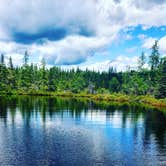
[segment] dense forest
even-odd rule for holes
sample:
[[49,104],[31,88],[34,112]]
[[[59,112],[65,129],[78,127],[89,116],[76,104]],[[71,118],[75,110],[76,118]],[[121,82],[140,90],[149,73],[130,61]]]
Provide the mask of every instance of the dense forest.
[[[45,92],[62,92],[85,93],[119,93],[131,95],[152,95],[158,98],[166,98],[166,58],[161,58],[159,52],[158,41],[155,42],[151,49],[151,53],[148,58],[148,60],[143,51],[140,56],[138,62],[138,70],[133,70],[129,69],[123,72],[116,72],[116,69],[110,68],[107,72],[93,71],[88,70],[83,71],[78,68],[78,69],[65,70],[58,67],[47,68],[46,63],[44,59],[42,59],[40,68],[39,66],[33,64],[29,64],[29,55],[26,50],[23,60],[23,65],[15,67],[12,61],[12,57],[10,57],[7,65],[5,62],[5,55],[1,53],[0,66],[0,89],[1,93],[9,93],[26,92],[30,93]],[[150,68],[144,68],[144,66],[148,62]]]

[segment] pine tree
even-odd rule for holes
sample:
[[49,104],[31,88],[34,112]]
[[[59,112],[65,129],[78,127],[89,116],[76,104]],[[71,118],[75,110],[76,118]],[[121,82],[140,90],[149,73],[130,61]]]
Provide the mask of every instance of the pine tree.
[[29,57],[28,51],[26,49],[23,59],[23,66],[21,67],[20,76],[20,83],[23,89],[25,90],[26,88],[26,90],[29,89],[31,81],[30,74],[30,66],[28,65]]
[[13,64],[11,56],[10,55],[9,62],[9,68],[13,70],[14,66],[13,68]]
[[41,79],[40,77],[41,81],[40,79],[41,85],[41,89],[44,90],[48,89],[47,83],[48,83],[47,73],[46,68],[46,62],[44,58],[42,58],[41,63],[41,67],[40,71]]
[[42,70],[45,70],[46,64],[45,58],[42,58],[41,62]]
[[28,64],[29,59],[29,55],[27,50],[26,50],[24,55],[23,62],[25,66]]
[[160,75],[159,84],[158,93],[157,97],[160,98],[166,98],[166,59],[162,61],[164,62],[161,64]]
[[10,91],[15,88],[16,88],[16,78],[15,71],[13,65],[12,59],[10,55],[9,62],[8,72],[7,76],[8,74],[7,78],[8,90]]
[[142,70],[144,65],[145,65],[146,61],[146,58],[144,52],[142,52],[142,53],[138,60],[138,69],[141,70]]
[[0,63],[0,90],[6,90],[7,86],[7,69],[5,63],[5,59],[4,61],[5,57],[4,59],[4,54],[1,54]]
[[118,81],[116,77],[113,77],[109,83],[109,88],[110,92],[118,92],[120,87],[119,81]]
[[158,68],[159,67],[159,63],[160,57],[158,56],[160,56],[159,52],[158,41],[156,40],[154,45],[152,47],[152,51],[150,56],[149,57],[149,63],[152,71],[153,70],[154,70]]
[[1,57],[0,64],[4,64],[4,54],[1,54]]

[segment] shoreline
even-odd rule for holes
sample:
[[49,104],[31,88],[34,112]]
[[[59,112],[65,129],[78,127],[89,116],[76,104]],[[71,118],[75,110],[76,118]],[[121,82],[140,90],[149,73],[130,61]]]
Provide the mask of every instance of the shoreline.
[[144,104],[144,105],[159,109],[165,109],[166,111],[166,99],[157,99],[152,96],[132,96],[118,93],[110,94],[91,94],[79,93],[63,92],[27,92],[29,93],[23,92],[18,92],[12,93],[14,92],[9,93],[1,92],[0,95],[5,96],[19,96],[23,95],[32,96],[43,96],[58,97],[62,97],[79,98],[89,99],[94,101],[103,102],[109,102],[126,103],[131,103]]

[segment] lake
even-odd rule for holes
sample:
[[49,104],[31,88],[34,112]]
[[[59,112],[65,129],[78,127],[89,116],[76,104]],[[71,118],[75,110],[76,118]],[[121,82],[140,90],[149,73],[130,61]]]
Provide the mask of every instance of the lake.
[[119,166],[123,165],[130,166],[166,165],[166,115],[162,112],[142,106],[123,104],[123,105],[112,103],[95,103],[91,101],[83,100],[42,97],[24,97],[26,96],[15,97],[9,96],[11,97],[0,97],[0,166],[13,165],[22,166],[26,165],[41,166],[51,166],[55,165],[60,166],[90,166],[115,165]]

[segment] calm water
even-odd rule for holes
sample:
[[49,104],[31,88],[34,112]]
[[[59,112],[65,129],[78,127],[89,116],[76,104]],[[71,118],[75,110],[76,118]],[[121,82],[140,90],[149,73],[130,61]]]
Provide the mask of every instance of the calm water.
[[61,166],[68,166],[73,165],[77,166],[110,165],[124,165],[128,166],[145,165],[145,166],[152,165],[166,165],[166,116],[161,112],[141,107],[124,105],[122,106],[114,105],[96,104],[92,102],[82,101],[77,101],[73,99],[62,99],[43,97],[0,97],[0,166],[13,165],[21,166],[28,165],[50,166],[54,165]]

